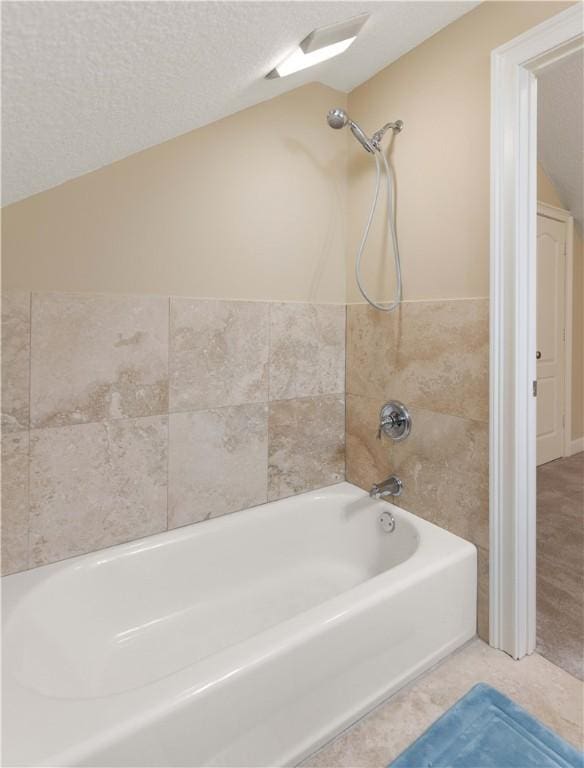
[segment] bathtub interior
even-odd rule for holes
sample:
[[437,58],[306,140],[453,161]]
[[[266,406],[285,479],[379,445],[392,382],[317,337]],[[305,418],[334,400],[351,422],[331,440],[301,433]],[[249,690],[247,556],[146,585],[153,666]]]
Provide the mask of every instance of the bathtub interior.
[[383,532],[377,520],[382,503],[373,503],[361,493],[350,495],[346,485],[337,493],[331,488],[324,494],[283,500],[220,520],[214,520],[45,568],[46,577],[30,588],[6,623],[5,648],[11,659],[11,669],[20,685],[45,696],[77,699],[103,697],[143,686],[179,671],[347,591],[410,558],[418,546],[418,532],[405,516],[400,517],[393,534]]

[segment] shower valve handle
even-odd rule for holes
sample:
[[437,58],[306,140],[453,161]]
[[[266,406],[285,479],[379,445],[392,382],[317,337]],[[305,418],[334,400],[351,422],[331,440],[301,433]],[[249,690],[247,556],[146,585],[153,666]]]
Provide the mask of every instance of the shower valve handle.
[[383,417],[380,423],[377,436],[380,440],[382,432],[389,432],[393,429],[401,427],[405,420],[403,416],[396,412],[393,412]]
[[379,424],[379,430],[377,434],[377,438],[381,439],[381,431],[391,431],[395,427],[401,427],[405,420],[397,411],[394,411],[387,416],[384,416],[382,420]]
[[379,425],[377,438],[381,439],[382,433],[396,441],[404,439],[410,434],[412,421],[411,417],[406,407],[400,401],[390,401],[382,407],[379,417]]

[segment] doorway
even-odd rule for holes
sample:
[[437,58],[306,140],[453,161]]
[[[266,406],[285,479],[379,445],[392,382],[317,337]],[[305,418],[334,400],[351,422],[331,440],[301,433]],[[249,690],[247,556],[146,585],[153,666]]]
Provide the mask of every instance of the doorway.
[[[490,454],[490,643],[518,659],[536,649],[536,550],[537,342],[537,133],[538,77],[565,58],[582,49],[584,44],[584,20],[581,7],[576,4],[492,52],[491,102],[491,163]],[[557,112],[554,119],[561,121],[564,114]]]
[[581,351],[584,347],[584,320],[582,313],[584,298],[584,254],[582,236],[584,219],[584,50],[579,50],[551,65],[538,77],[538,199],[536,249],[537,266],[536,283],[537,322],[536,351],[537,396],[536,405],[537,433],[536,457],[537,469],[536,504],[536,651],[580,680],[584,678],[584,452],[579,450],[579,442],[584,433],[584,420],[580,409],[584,398],[584,368]]

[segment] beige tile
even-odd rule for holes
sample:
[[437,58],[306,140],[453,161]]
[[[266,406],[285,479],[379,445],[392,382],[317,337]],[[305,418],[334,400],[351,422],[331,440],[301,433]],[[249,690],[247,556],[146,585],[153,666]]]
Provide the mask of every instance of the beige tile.
[[270,400],[277,400],[319,395],[345,393],[345,324],[346,310],[344,306],[283,303],[272,303],[271,308],[270,343]]
[[33,294],[32,304],[31,399],[31,417],[33,426],[60,426],[166,413],[168,405],[168,299],[161,297],[78,294]]
[[2,545],[2,575],[8,574],[26,569],[28,565],[29,484],[28,477],[28,456],[29,436],[28,432],[13,432],[2,435],[2,487],[1,491],[2,509],[1,533]]
[[159,416],[57,428],[40,429],[31,431],[30,510],[30,565],[40,565],[159,532],[165,529],[167,516],[167,417]]
[[478,578],[477,601],[477,631],[480,638],[488,643],[489,641],[489,552],[481,547],[477,547],[478,561]]
[[170,414],[169,499],[169,528],[196,522],[267,502],[267,404],[251,404],[212,410]]
[[582,748],[583,699],[583,685],[575,678],[536,654],[518,661],[476,639],[403,689],[301,764],[306,768],[384,768],[393,760],[478,682],[484,682],[498,689],[575,746]]
[[266,401],[268,396],[269,304],[264,302],[238,302],[201,300],[171,297],[170,389],[170,410],[174,412],[196,410]]
[[345,409],[343,397],[325,396],[305,399],[279,401],[270,403],[269,424],[269,499],[273,500],[340,482],[344,479],[345,462],[344,451],[344,437]]
[[394,313],[382,313],[364,305],[349,305],[347,317],[347,393],[374,397],[381,400],[398,399],[410,406],[416,406],[437,412],[483,421],[488,421],[488,365],[489,339],[488,300],[469,300],[403,303]]
[[392,474],[397,474],[404,482],[404,492],[395,502],[406,509],[486,549],[489,545],[488,522],[488,427],[484,423],[434,413],[418,408],[411,408],[413,425],[411,435],[404,441],[394,442],[387,438],[376,439],[381,401],[362,397],[347,396],[347,480],[365,489]]
[[4,292],[2,297],[2,432],[26,430],[29,426],[29,377],[30,355],[30,293]]

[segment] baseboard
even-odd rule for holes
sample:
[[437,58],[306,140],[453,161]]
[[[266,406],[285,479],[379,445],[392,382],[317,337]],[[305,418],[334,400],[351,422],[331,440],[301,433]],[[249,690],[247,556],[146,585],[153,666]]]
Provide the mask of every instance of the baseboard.
[[584,436],[571,441],[570,448],[570,456],[580,452],[584,451]]

